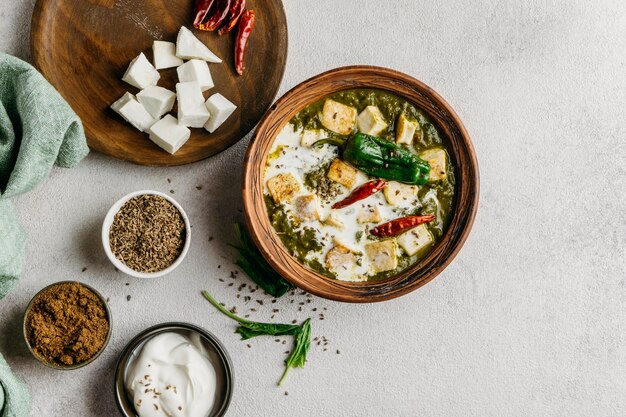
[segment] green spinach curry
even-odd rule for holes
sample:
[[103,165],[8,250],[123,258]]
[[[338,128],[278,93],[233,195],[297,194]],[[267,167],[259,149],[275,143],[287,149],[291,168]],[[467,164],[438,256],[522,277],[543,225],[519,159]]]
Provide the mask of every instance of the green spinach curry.
[[380,280],[391,277],[408,268],[424,257],[441,238],[447,226],[454,203],[455,177],[452,162],[437,128],[423,112],[407,101],[386,91],[370,89],[355,89],[335,93],[308,106],[295,115],[276,138],[268,155],[265,173],[265,199],[269,218],[283,244],[293,256],[306,266],[328,277],[350,281]]

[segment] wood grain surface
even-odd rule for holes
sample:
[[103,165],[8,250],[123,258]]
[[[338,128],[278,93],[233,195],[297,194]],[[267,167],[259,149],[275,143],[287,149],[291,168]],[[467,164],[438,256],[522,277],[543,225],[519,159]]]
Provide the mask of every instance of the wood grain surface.
[[[287,53],[287,30],[285,14],[280,0],[259,1],[248,0],[248,8],[255,10],[257,18],[246,56],[246,71],[243,76],[236,75],[234,67],[234,43],[236,29],[228,35],[220,36],[215,32],[202,32],[191,28],[193,0],[37,0],[32,21],[31,47],[35,65],[58,90],[82,119],[90,148],[111,156],[143,165],[172,166],[195,162],[215,154],[231,146],[250,132],[273,101],[283,76]],[[110,109],[110,105],[126,91],[136,94],[139,90],[120,80],[130,61],[143,51],[151,61],[153,40],[174,41],[182,24],[188,27],[214,52],[223,60],[223,64],[209,64],[215,85],[204,97],[219,92],[238,106],[234,114],[212,135],[203,129],[192,129],[191,139],[174,155],[170,155],[150,141],[147,134],[136,130]],[[177,80],[176,67],[160,71],[161,79],[159,85],[174,91]]]
[[[461,121],[454,111],[434,90],[410,76],[387,68],[364,66],[352,66],[339,68],[320,74],[296,86],[277,101],[262,119],[247,152],[244,167],[243,198],[247,225],[255,242],[267,260],[284,278],[306,291],[325,298],[347,302],[371,302],[387,300],[406,294],[422,286],[437,276],[454,258],[467,238],[474,220],[479,200],[479,176],[477,160],[471,140]],[[439,129],[454,165],[456,182],[455,203],[449,226],[441,239],[424,259],[396,276],[381,281],[361,282],[347,282],[329,278],[305,267],[292,257],[282,244],[268,218],[263,195],[263,181],[267,155],[276,136],[298,111],[323,97],[339,91],[355,88],[372,88],[386,90],[404,98],[426,112]]]

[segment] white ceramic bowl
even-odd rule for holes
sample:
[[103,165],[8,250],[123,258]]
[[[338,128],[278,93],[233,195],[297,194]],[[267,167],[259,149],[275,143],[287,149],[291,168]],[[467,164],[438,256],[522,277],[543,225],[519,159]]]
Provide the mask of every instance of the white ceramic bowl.
[[[189,220],[187,215],[179,203],[169,196],[161,192],[149,190],[141,190],[129,194],[123,197],[112,206],[105,217],[102,228],[102,242],[105,253],[113,265],[119,270],[128,275],[139,278],[155,278],[166,275],[174,270],[184,259],[190,247],[191,235],[191,230]],[[112,253],[109,242],[109,232],[113,222],[114,217],[124,204],[131,199],[141,195],[157,195],[163,197],[175,206],[182,215],[186,227],[185,240],[182,252],[172,265],[160,271],[151,273],[141,272],[134,270],[123,263]]]

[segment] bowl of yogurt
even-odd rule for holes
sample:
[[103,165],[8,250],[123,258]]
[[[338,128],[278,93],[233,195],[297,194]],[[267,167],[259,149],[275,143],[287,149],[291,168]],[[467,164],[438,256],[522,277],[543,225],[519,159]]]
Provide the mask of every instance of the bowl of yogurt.
[[230,357],[222,344],[213,334],[195,325],[175,322],[162,324],[146,329],[129,342],[118,361],[115,373],[115,391],[117,403],[122,414],[127,417],[219,417],[226,413],[232,397],[234,376]]

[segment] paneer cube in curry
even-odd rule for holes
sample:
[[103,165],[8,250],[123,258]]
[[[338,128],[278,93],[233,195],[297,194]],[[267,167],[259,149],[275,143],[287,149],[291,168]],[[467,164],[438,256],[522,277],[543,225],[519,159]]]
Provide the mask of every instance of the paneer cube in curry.
[[358,170],[350,165],[344,162],[339,159],[335,159],[331,164],[328,171],[327,176],[330,179],[350,189],[354,186],[357,178]]
[[416,131],[420,130],[420,127],[417,121],[410,120],[403,112],[398,118],[396,126],[396,143],[401,144],[405,144],[409,145],[412,144],[416,133]]
[[431,244],[434,240],[426,225],[422,224],[398,236],[397,240],[398,244],[409,256],[413,256],[418,252]]
[[372,269],[376,272],[382,272],[396,269],[398,265],[397,247],[395,239],[390,239],[382,241],[365,244],[365,252],[369,259]]
[[321,123],[326,128],[341,135],[349,135],[354,129],[357,110],[353,107],[343,104],[331,99],[327,99],[324,104]]
[[419,156],[423,159],[428,162],[431,168],[430,171],[430,181],[439,181],[445,179],[447,176],[447,170],[446,166],[447,158],[445,150],[441,148],[434,148],[422,152]]
[[371,135],[377,136],[386,129],[387,129],[388,125],[384,118],[384,117],[380,110],[377,106],[367,106],[359,115],[357,118],[357,127],[360,132]]
[[290,173],[282,173],[270,178],[267,182],[267,187],[275,203],[279,204],[281,203],[290,202],[300,190],[300,184],[294,175]]

